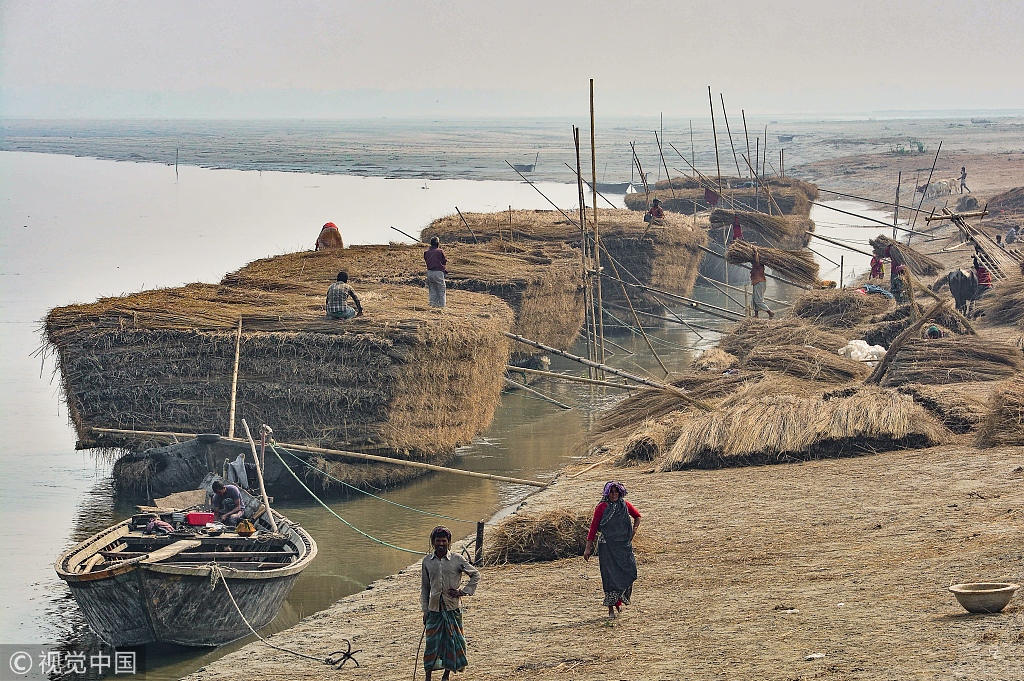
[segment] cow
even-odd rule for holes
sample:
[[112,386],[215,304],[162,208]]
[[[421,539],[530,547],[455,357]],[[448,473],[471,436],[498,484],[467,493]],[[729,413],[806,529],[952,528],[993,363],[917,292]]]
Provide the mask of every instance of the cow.
[[976,300],[989,290],[988,286],[980,286],[974,269],[956,269],[938,278],[931,286],[931,290],[936,293],[940,292],[942,288],[948,285],[955,302],[957,310],[966,316],[968,315],[968,310]]
[[931,198],[949,195],[958,190],[959,186],[959,178],[951,178],[949,179],[934,181],[928,184],[917,187],[917,192],[924,194],[924,198]]

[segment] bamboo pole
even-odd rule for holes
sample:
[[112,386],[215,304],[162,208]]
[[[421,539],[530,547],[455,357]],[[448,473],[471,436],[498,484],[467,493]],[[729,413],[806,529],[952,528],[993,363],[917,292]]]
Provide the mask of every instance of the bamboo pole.
[[236,344],[233,368],[229,414],[229,430],[228,428],[229,437],[234,437],[235,429],[236,405],[237,379],[238,378],[240,354],[240,342],[242,326],[242,318],[240,315],[236,337]]
[[713,110],[713,100],[710,86],[708,86],[709,99],[709,103],[711,111],[711,118],[716,158],[716,162],[718,182],[718,192],[721,196],[722,190],[720,160],[717,139],[717,135]]
[[[764,138],[765,143],[761,153],[761,161],[760,176],[764,178],[765,172],[765,165],[767,161],[768,137],[768,127],[766,124]],[[771,200],[768,206],[768,212],[770,216],[772,213],[772,205],[775,200]],[[770,193],[766,189],[766,193],[768,193],[769,199],[771,199]]]
[[[936,301],[942,300],[939,295],[934,292],[914,277],[908,268],[903,271],[910,280],[911,284],[915,287],[922,293]],[[977,331],[970,321],[958,310],[954,306],[949,310],[953,315],[967,330],[969,334],[977,336]]]
[[670,191],[674,200],[675,198],[674,189],[663,152],[661,139],[655,131],[656,140],[658,147],[661,160],[666,173],[666,178],[669,184]]
[[[941,151],[942,141],[940,141],[931,167],[926,185],[921,197],[918,208],[919,213],[927,193],[927,189],[930,184],[940,151]],[[913,229],[916,225],[917,213],[916,212],[910,229]],[[908,246],[909,244],[909,237],[908,239]]]
[[867,384],[875,384],[879,383],[887,368],[906,340],[917,333],[924,324],[931,320],[941,312],[942,308],[946,306],[948,301],[939,301],[912,324],[894,339],[885,355],[870,375],[862,383]]
[[[707,281],[732,290],[738,292],[742,292],[748,295],[747,286],[746,284],[743,288],[722,283],[723,282],[715,282],[705,276],[698,273],[698,276]],[[775,299],[765,296],[764,298],[766,301],[771,302],[788,307],[792,306],[792,303]]]
[[[745,116],[745,110],[741,110],[743,120],[745,140],[746,140],[747,156],[749,159],[750,155],[749,138]],[[755,202],[755,208],[756,206],[756,200]]]
[[249,443],[251,447],[254,463],[256,468],[259,487],[260,491],[272,531],[276,533],[278,529],[277,525],[272,513],[270,505],[269,497],[266,491],[263,474],[255,444],[245,419],[243,417],[242,422]]
[[725,106],[723,93],[720,93],[723,115],[727,126],[727,130],[734,159],[737,171],[737,177],[741,177],[741,173],[736,152],[731,134],[731,129],[729,124]]
[[507,376],[503,376],[503,379],[506,384],[514,386],[538,397],[543,400],[551,403],[565,410],[572,410],[571,406],[563,403],[535,389],[528,386],[524,383],[517,382]]
[[[692,324],[678,317],[678,314],[675,319],[661,315],[656,314],[642,310],[638,310],[637,314],[646,317],[683,325],[695,333],[694,329],[699,328],[703,330],[718,333],[723,333],[720,329],[716,329],[696,324]],[[606,303],[606,307],[614,309],[627,310],[624,306],[613,303]]]
[[[860,201],[886,206],[893,206],[893,203],[889,201],[879,200],[851,194],[839,192],[818,187],[819,192],[822,192],[830,194],[859,200]],[[917,209],[900,204],[898,208],[908,211],[913,212],[917,211]]]
[[714,316],[732,321],[739,317],[743,316],[736,312],[676,294],[641,284],[636,284],[624,281],[606,273],[602,273],[600,276],[619,281],[625,285],[631,287],[649,291],[686,303],[691,308],[705,313]]
[[642,169],[642,165],[635,150],[635,143],[631,141],[630,145],[632,152],[634,162],[636,166],[645,190],[645,196],[648,209],[650,206],[650,191],[644,171]]
[[[620,376],[644,385],[678,395],[685,401],[703,411],[713,411],[712,407],[703,402],[690,397],[686,392],[675,386],[649,379],[605,365],[601,365],[600,370]],[[551,353],[586,365],[591,363],[589,360],[555,348],[551,347],[512,333],[502,332],[506,337]]]
[[[765,273],[765,276],[785,284],[804,290],[812,290],[813,287],[801,284],[785,279],[773,274]],[[724,255],[708,248],[703,246],[697,247],[704,252],[724,260]],[[736,266],[749,270],[750,268],[742,264]]]
[[762,180],[756,169],[750,166],[749,158],[744,157],[745,162],[754,174],[754,179],[764,190],[768,199],[769,216],[771,213],[771,208],[774,204],[777,211],[778,209],[780,217],[783,214],[781,210],[776,203],[769,190]]
[[[643,328],[626,288],[620,278],[620,283],[623,293],[638,329],[652,353],[667,377],[670,373],[660,356],[655,349],[650,339]],[[620,277],[615,260],[610,258],[610,265],[611,263],[616,279]],[[603,307],[602,309],[602,318],[603,316]]]
[[619,383],[608,381],[597,380],[552,372],[509,365],[505,368],[510,372],[542,376],[578,383],[629,390],[647,390],[652,389],[647,386],[641,386]]
[[692,123],[692,118],[689,122],[690,128],[691,153],[691,164],[695,166],[695,157],[693,136]]
[[[474,239],[474,243],[479,243],[478,239],[467,221],[456,205],[455,208],[459,216],[463,223],[467,228]],[[511,222],[511,213],[510,215],[510,224]],[[500,237],[500,229],[499,231],[499,239]]]
[[902,172],[898,171],[898,181],[896,191],[895,199],[893,204],[894,208],[893,228],[892,237],[893,241],[897,239],[898,216],[899,204],[899,198],[901,183],[901,178]]
[[[596,271],[601,272],[600,240],[596,188],[596,143],[594,97],[594,79],[590,78],[590,119],[592,174],[592,188],[593,192],[592,201],[594,242],[595,246],[594,253]],[[598,335],[600,363],[604,363],[605,358],[604,347],[604,329],[602,309],[602,297],[601,280],[597,277],[596,282]]]
[[[389,227],[397,232],[398,232],[411,239],[417,243],[424,243],[421,240],[393,226]],[[473,230],[470,229],[471,235]],[[457,212],[458,210],[457,206],[456,208]],[[462,221],[465,221],[464,217]]]
[[[594,333],[597,328],[593,326],[594,314],[590,278],[586,273],[589,269],[587,261],[587,253],[588,241],[586,231],[586,217],[585,194],[583,188],[581,171],[579,129],[573,125],[573,132],[576,155],[578,187],[579,223],[581,230],[581,256],[584,275],[587,279],[584,291],[586,337],[588,356],[592,360],[596,359],[594,344]],[[595,378],[594,368],[588,368],[588,374],[591,379]]]

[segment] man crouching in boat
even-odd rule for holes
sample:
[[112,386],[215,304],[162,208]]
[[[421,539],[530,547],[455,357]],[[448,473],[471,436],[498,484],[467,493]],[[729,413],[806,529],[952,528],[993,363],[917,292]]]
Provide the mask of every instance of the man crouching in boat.
[[[443,669],[442,681],[448,681],[451,671],[462,672],[467,665],[466,643],[463,631],[461,596],[473,596],[480,579],[480,572],[461,555],[450,551],[451,532],[443,526],[437,526],[431,533],[430,537],[434,552],[424,557],[422,564],[421,592],[420,599],[423,612],[426,642],[423,661],[427,681],[431,680],[432,671]],[[463,573],[469,576],[468,584],[461,585]]]
[[212,501],[212,507],[214,515],[214,520],[229,526],[234,526],[245,516],[240,491],[235,485],[225,485],[219,481],[213,481],[212,488],[214,495]]

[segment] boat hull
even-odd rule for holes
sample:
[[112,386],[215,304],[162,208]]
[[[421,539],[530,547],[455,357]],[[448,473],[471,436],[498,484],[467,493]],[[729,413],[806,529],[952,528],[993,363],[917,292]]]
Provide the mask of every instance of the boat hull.
[[128,572],[94,580],[68,582],[72,594],[93,631],[104,641],[115,647],[137,646],[156,641],[157,637],[151,624],[147,607],[141,595],[138,571],[134,569]]

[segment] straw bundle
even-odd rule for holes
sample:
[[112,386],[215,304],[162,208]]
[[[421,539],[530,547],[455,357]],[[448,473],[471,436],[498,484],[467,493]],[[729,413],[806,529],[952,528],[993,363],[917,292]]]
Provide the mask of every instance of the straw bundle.
[[926,340],[910,340],[897,352],[881,384],[891,386],[908,383],[939,384],[1000,380],[1012,377],[1016,373],[1024,371],[1024,357],[1018,349],[1008,344],[972,336]]
[[1012,277],[1002,281],[998,282],[996,286],[978,300],[987,321],[996,324],[1015,324],[1024,320],[1024,278]]
[[664,462],[662,470],[678,470],[688,468],[714,468],[855,455],[894,449],[932,446],[946,440],[949,434],[929,413],[909,397],[892,390],[862,388],[827,399],[819,396],[776,395],[754,398],[714,412],[699,415],[687,422]]
[[[659,182],[653,187],[649,197],[642,191],[624,196],[627,208],[637,211],[646,210],[649,201],[658,198],[665,210],[687,214],[707,210],[712,207],[705,202],[705,188],[708,182],[680,176],[672,179],[672,190],[666,181]],[[775,203],[785,215],[809,215],[812,202],[819,196],[815,185],[791,178],[772,178],[767,183]],[[765,213],[776,210],[775,205],[770,202],[762,188],[729,186],[749,182],[749,178],[722,178],[724,196],[720,198],[720,205],[734,205],[747,210]]]
[[667,427],[649,418],[640,427],[625,443],[623,451],[623,459],[628,461],[632,460],[649,461],[660,457],[665,452],[667,433]]
[[877,257],[883,257],[887,249],[894,264],[904,264],[916,275],[936,275],[942,266],[940,262],[904,244],[882,235],[878,236],[868,241]]
[[773,270],[775,274],[796,282],[810,285],[817,283],[819,267],[810,251],[793,251],[761,247],[756,247],[747,241],[734,241],[729,247],[726,253],[726,260],[733,264],[750,263],[754,262],[755,254],[763,265]]
[[992,382],[979,382],[942,385],[907,384],[897,387],[900,392],[912,396],[916,402],[930,411],[943,425],[954,433],[961,434],[975,430],[985,418],[985,397],[991,390]]
[[752,241],[751,234],[759,235],[765,239],[768,245],[798,249],[808,244],[810,238],[806,233],[814,231],[815,226],[813,221],[806,217],[793,215],[781,216],[755,212],[714,209],[709,216],[712,227],[730,227],[734,222],[734,216],[738,218],[746,240]]
[[994,214],[1001,213],[1017,213],[1024,212],[1024,187],[1017,187],[997,195],[991,198],[988,203],[989,210]]
[[581,556],[586,548],[586,540],[592,517],[590,511],[563,508],[534,514],[529,513],[515,514],[504,519],[491,530],[484,545],[484,565],[548,561]]
[[[868,325],[862,326],[859,333],[870,345],[880,345],[886,348],[912,323],[911,316],[911,304],[906,304],[893,308],[888,312],[871,317]],[[935,318],[935,324],[941,328],[946,336],[956,334],[962,335],[968,332],[960,320],[950,312],[944,312]],[[918,305],[918,314],[922,314],[922,309]]]
[[793,345],[807,345],[834,353],[847,344],[847,339],[834,333],[809,325],[803,320],[791,318],[769,320],[749,318],[740,323],[720,340],[719,345],[720,349],[741,359],[745,358],[755,347],[764,346]]
[[835,353],[808,346],[796,345],[784,345],[780,346],[764,346],[756,348],[747,355],[743,363],[744,369],[773,371],[790,375],[800,379],[831,383],[843,383],[866,377],[872,371],[864,364],[841,356]]
[[721,373],[729,369],[739,365],[739,359],[735,356],[728,353],[716,347],[704,351],[693,363],[693,368],[698,371],[707,371]]
[[380,447],[401,456],[440,457],[473,437],[489,424],[498,401],[510,345],[502,333],[511,327],[511,310],[495,297],[453,290],[443,314],[428,308],[422,289],[405,286],[381,285],[361,296],[366,315],[348,321],[328,320],[323,313],[323,295],[245,290],[195,284],[176,289],[163,289],[51,310],[45,322],[46,343],[56,352],[64,392],[81,447],[132,445],[132,440],[106,436],[101,443],[92,438],[91,427],[188,432],[224,432],[227,422],[238,319],[243,319],[237,399],[239,418],[271,424],[280,440],[338,448]]
[[862,293],[859,289],[821,289],[804,293],[796,300],[791,310],[794,316],[808,320],[817,325],[835,328],[849,328],[861,323],[872,316],[894,309],[897,305],[893,300],[880,295]]
[[984,447],[1015,445],[1024,445],[1024,375],[1018,374],[993,392],[989,402],[986,416],[977,438],[979,446]]

